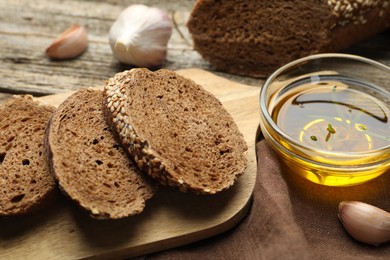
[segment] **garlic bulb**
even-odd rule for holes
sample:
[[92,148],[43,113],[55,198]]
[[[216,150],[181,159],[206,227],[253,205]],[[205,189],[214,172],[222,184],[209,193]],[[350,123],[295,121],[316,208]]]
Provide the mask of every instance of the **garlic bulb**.
[[84,27],[77,24],[75,24],[63,32],[46,50],[46,55],[53,59],[69,59],[74,58],[78,56],[83,53],[86,49],[88,44],[88,40],[87,33]]
[[121,62],[134,65],[141,67],[152,67],[160,65],[164,62],[167,52],[167,45],[172,32],[172,24],[167,14],[158,8],[137,4],[130,6],[121,12],[117,19],[112,26],[109,33],[109,40],[115,58]]
[[365,243],[373,245],[378,245],[390,241],[390,213],[378,208],[368,204],[356,201],[344,201],[339,204],[339,218],[345,228],[350,235],[357,240]]

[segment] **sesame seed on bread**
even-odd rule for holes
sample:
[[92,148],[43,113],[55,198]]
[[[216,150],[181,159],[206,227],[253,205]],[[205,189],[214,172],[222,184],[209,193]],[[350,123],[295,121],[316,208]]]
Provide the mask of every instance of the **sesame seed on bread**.
[[257,77],[263,77],[267,76],[281,66],[293,60],[312,54],[328,52],[338,52],[360,41],[390,28],[390,0],[384,0],[281,0],[247,0],[243,1],[229,0],[220,1],[214,0],[198,0],[193,9],[187,24],[194,43],[194,47],[202,56],[206,60],[218,70],[241,75]]
[[35,212],[48,206],[56,197],[56,185],[54,180],[50,173],[44,143],[45,129],[49,120],[50,116],[54,110],[54,107],[42,105],[33,100],[31,96],[26,95],[24,96],[18,96],[4,104],[0,106],[0,199],[0,216],[10,216],[23,215]]
[[200,194],[214,194],[228,188],[233,185],[239,175],[244,173],[247,163],[246,157],[247,145],[232,117],[224,108],[218,99],[193,81],[185,78],[172,71],[162,69],[153,73],[146,69],[131,69],[117,74],[108,80],[104,90],[106,118],[118,134],[122,142],[139,167],[146,173],[165,185],[177,187],[184,192],[188,190]]
[[117,141],[111,129],[107,124],[102,111],[103,97],[101,90],[83,89],[72,95],[61,104],[51,118],[47,138],[47,148],[49,152],[52,170],[62,191],[83,208],[89,212],[92,217],[103,219],[118,219],[134,215],[143,211],[146,201],[152,197],[156,189],[156,183],[140,172]]

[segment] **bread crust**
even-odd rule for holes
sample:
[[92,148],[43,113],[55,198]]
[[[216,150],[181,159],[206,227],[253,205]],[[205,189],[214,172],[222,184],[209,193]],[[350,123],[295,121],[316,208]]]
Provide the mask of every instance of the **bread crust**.
[[[235,124],[232,118],[215,97],[193,82],[180,76],[174,72],[162,69],[156,72],[152,72],[146,69],[134,69],[117,74],[107,82],[104,92],[105,98],[105,111],[108,122],[117,133],[129,153],[133,157],[139,168],[162,184],[177,187],[184,192],[189,190],[198,194],[213,194],[229,188],[245,170],[247,162],[246,157],[247,146],[242,135]],[[230,138],[231,142],[222,144],[218,147],[217,143],[207,144],[214,153],[221,153],[222,145],[229,146],[225,152],[233,162],[221,158],[221,163],[234,164],[227,170],[215,166],[218,162],[211,162],[205,153],[202,158],[198,143],[208,138],[201,138],[191,143],[188,138],[189,132],[180,130],[185,126],[194,125],[194,114],[182,115],[185,122],[177,120],[178,114],[168,112],[180,109],[178,104],[184,91],[183,87],[189,89],[189,96],[201,96],[204,100],[185,103],[194,105],[199,107],[208,103],[212,103],[208,111],[209,114],[220,115],[229,130],[226,139]],[[198,168],[205,172],[199,171],[188,166],[191,162],[191,157],[197,157],[195,164],[199,163]],[[148,111],[156,116],[136,116],[142,111]],[[151,126],[153,119],[157,122],[165,121],[165,125],[160,125]],[[196,127],[192,127],[192,136],[202,136],[201,132],[196,134]],[[183,145],[171,140],[182,137]],[[144,102],[144,105],[132,105],[136,100],[141,99],[140,103]],[[198,118],[206,118],[205,113],[200,113]],[[219,125],[215,131],[224,132]],[[183,157],[186,152],[190,154],[187,158]],[[217,118],[203,120],[218,121]],[[183,95],[183,103],[187,101]],[[181,93],[175,96],[171,93]],[[176,155],[184,154],[182,158]],[[140,95],[133,94],[140,91]],[[142,119],[137,121],[136,117]],[[172,94],[174,96],[165,97]],[[168,132],[164,129],[168,127]]]
[[299,58],[312,54],[328,52],[338,52],[360,41],[390,28],[390,4],[388,0],[370,0],[366,1],[356,0],[310,0],[306,1],[296,0],[291,1],[283,0],[268,1],[264,0],[234,1],[198,0],[193,9],[187,25],[194,41],[194,47],[202,56],[206,60],[212,64],[216,69],[234,74],[256,77],[266,77],[282,65]]
[[0,139],[0,192],[1,196],[0,205],[0,216],[15,216],[33,213],[48,207],[57,197],[57,191],[55,182],[50,173],[44,143],[45,130],[50,116],[54,110],[54,107],[43,105],[38,102],[33,100],[32,96],[26,95],[21,96],[17,96],[0,107],[0,126],[1,130]]

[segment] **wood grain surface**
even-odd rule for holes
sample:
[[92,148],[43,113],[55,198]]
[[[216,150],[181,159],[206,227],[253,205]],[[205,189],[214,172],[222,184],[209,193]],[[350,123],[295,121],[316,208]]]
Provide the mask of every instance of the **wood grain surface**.
[[[178,71],[178,73],[202,85],[220,99],[226,109],[230,112],[248,144],[248,166],[245,172],[234,186],[228,190],[212,196],[199,196],[189,193],[182,193],[174,189],[166,187],[161,187],[156,194],[147,204],[145,211],[136,216],[120,220],[94,220],[85,212],[78,208],[75,204],[64,197],[60,197],[55,205],[49,209],[32,216],[0,220],[0,259],[75,259],[89,257],[96,257],[108,259],[129,257],[148,253],[185,244],[209,237],[227,230],[237,224],[245,215],[250,207],[251,196],[256,178],[255,135],[257,130],[259,114],[258,99],[260,88],[236,83],[200,69],[186,69]],[[40,98],[43,103],[55,105],[59,105],[70,93],[64,93]]]
[[[260,86],[264,80],[238,76],[216,71],[194,50],[192,40],[187,28],[186,23],[196,0],[53,0],[0,0],[0,102],[6,100],[14,93],[27,93],[39,96],[57,93],[62,93],[85,87],[103,85],[105,80],[116,73],[130,68],[130,66],[121,64],[114,59],[108,43],[108,33],[112,24],[122,10],[132,4],[144,4],[161,8],[167,11],[172,21],[173,27],[173,33],[168,45],[168,54],[165,62],[161,67],[174,70],[190,68],[199,68],[213,72],[225,78],[248,85]],[[88,49],[79,57],[73,60],[59,61],[48,59],[45,55],[45,50],[58,35],[75,23],[86,27],[89,39]],[[385,32],[353,46],[343,52],[351,53],[364,56],[390,65],[390,32]]]
[[[192,47],[192,42],[186,24],[195,0],[129,1],[108,0],[104,1],[92,0],[83,1],[79,0],[0,0],[0,79],[0,92],[27,93],[38,95],[61,93],[85,87],[102,85],[107,78],[120,71],[130,68],[130,66],[119,63],[113,56],[108,41],[108,33],[111,26],[121,11],[129,5],[134,3],[150,5],[165,9],[172,21],[173,27],[173,33],[168,45],[168,56],[162,67],[174,70],[195,67],[205,69],[212,69]],[[52,41],[71,25],[76,23],[86,27],[89,40],[88,49],[77,59],[61,61],[53,60],[46,57],[45,51]],[[256,86],[257,80],[247,78],[247,84],[250,80]],[[243,78],[226,75],[229,77],[239,79]]]

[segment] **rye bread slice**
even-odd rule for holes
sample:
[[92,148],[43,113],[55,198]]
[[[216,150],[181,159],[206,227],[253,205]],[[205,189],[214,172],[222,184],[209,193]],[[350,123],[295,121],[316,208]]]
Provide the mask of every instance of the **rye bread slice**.
[[232,186],[239,175],[243,174],[247,164],[246,156],[247,144],[230,114],[226,111],[218,99],[193,81],[185,78],[172,71],[162,69],[153,73],[146,69],[131,69],[117,74],[108,80],[104,90],[106,118],[117,132],[122,142],[139,167],[150,176],[158,180],[161,184],[179,187],[182,192],[189,190],[199,194],[214,194]]
[[47,146],[51,160],[51,167],[54,174],[62,191],[83,208],[90,212],[92,217],[103,219],[117,219],[134,215],[143,211],[146,200],[152,197],[156,189],[156,184],[146,176],[140,172],[117,141],[105,119],[102,111],[103,97],[102,91],[89,89],[83,89],[73,94],[60,105],[51,118],[47,138]]
[[42,105],[33,100],[31,96],[26,95],[24,96],[18,96],[4,104],[0,108],[0,216],[12,216],[29,214],[46,207],[56,198],[56,185],[54,180],[50,173],[44,143],[45,129],[49,120],[50,116],[54,110],[54,107]]

